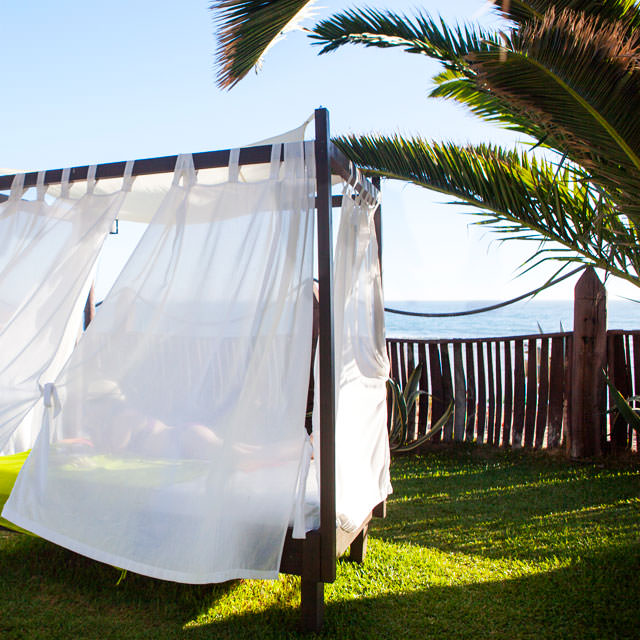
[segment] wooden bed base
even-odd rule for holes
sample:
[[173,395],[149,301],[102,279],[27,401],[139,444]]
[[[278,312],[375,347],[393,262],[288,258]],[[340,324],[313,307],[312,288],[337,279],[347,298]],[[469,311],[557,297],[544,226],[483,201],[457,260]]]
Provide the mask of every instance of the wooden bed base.
[[[280,567],[281,573],[301,576],[300,630],[306,632],[316,632],[321,629],[324,615],[324,584],[334,580],[323,580],[321,569],[321,530],[313,530],[308,532],[305,539],[293,539],[291,527],[287,532]],[[352,532],[347,532],[340,528],[336,528],[336,558],[342,557],[349,550],[348,561],[362,563],[366,557],[368,530],[372,517],[386,517],[386,501],[375,507],[358,529]]]

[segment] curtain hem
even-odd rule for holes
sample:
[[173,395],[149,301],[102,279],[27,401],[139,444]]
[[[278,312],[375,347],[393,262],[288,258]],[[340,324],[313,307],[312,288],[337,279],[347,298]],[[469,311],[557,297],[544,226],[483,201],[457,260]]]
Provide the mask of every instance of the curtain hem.
[[[70,550],[97,561],[138,574],[157,579],[187,584],[202,584],[219,583],[235,579],[265,579],[276,580],[280,574],[278,570],[265,570],[231,569],[218,572],[202,574],[195,574],[156,567],[100,550],[63,535],[29,519],[9,508],[5,507],[1,515],[12,524],[21,527],[29,532]],[[282,549],[278,557],[280,562]]]

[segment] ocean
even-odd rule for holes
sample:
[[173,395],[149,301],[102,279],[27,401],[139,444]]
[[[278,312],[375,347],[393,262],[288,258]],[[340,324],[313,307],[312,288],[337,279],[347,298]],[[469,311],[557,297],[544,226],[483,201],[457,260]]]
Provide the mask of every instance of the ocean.
[[[467,316],[448,318],[418,318],[386,313],[386,337],[421,338],[427,339],[446,338],[469,338],[496,337],[565,331],[571,331],[573,327],[573,300],[559,300],[549,301],[532,299],[516,303],[507,307],[484,313]],[[440,313],[474,309],[491,305],[496,302],[484,301],[386,301],[386,307],[402,310]],[[607,310],[607,325],[609,329],[640,330],[640,303],[621,300],[608,301]]]

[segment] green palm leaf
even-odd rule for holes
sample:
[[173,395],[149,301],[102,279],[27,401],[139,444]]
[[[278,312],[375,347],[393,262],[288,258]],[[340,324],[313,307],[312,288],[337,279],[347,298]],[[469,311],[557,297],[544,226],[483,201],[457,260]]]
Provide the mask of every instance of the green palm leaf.
[[210,8],[214,13],[214,23],[218,32],[218,47],[216,58],[218,67],[217,82],[220,87],[230,89],[252,69],[257,65],[267,49],[301,12],[311,4],[310,0],[213,0]]
[[451,144],[430,143],[418,138],[407,139],[397,136],[352,136],[334,139],[335,143],[357,164],[374,174],[410,182],[444,194],[477,210],[483,217],[481,223],[509,237],[530,240],[540,243],[532,258],[578,260],[600,267],[636,284],[640,284],[640,246],[637,232],[617,210],[614,202],[588,182],[578,168],[570,165],[560,169],[548,162],[516,152],[485,145],[461,147]]
[[513,39],[513,48],[505,57],[496,52],[481,52],[471,56],[471,65],[477,74],[479,83],[485,90],[494,92],[521,114],[527,113],[530,119],[541,124],[553,146],[590,171],[594,179],[615,195],[628,216],[639,220],[640,208],[636,195],[640,189],[640,122],[636,116],[640,107],[640,59],[637,39],[626,39],[620,28],[595,19],[580,17],[566,11],[557,16],[551,10],[538,25],[526,28]]
[[499,124],[513,131],[519,132],[540,140],[544,138],[547,134],[544,128],[521,111],[495,93],[478,86],[477,81],[448,70],[435,77],[434,82],[438,85],[430,92],[429,96],[435,98],[453,99],[469,108],[472,113],[488,122]]
[[382,48],[399,47],[410,53],[422,53],[457,67],[463,58],[471,52],[485,51],[500,44],[502,40],[490,32],[470,27],[449,27],[442,21],[437,22],[420,11],[413,20],[405,15],[372,9],[353,9],[337,14],[313,26],[309,37],[322,47],[320,54],[327,53],[347,44],[359,44],[369,47],[378,47]]
[[499,12],[511,20],[520,24],[536,20],[542,20],[546,12],[550,9],[560,11],[567,9],[586,15],[595,16],[609,20],[613,22],[624,21],[633,29],[640,27],[640,12],[636,0],[494,0]]

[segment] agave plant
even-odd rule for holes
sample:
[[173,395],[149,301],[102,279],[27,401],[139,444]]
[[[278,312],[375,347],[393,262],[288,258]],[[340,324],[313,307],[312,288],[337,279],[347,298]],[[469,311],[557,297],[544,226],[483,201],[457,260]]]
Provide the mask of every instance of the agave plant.
[[405,453],[415,450],[441,431],[453,412],[454,403],[451,402],[444,414],[423,434],[412,440],[412,428],[415,424],[415,412],[416,406],[421,396],[430,396],[425,391],[418,389],[423,366],[420,362],[410,375],[403,390],[398,382],[391,378],[386,381],[391,400],[391,413],[389,427],[389,442],[392,453]]

